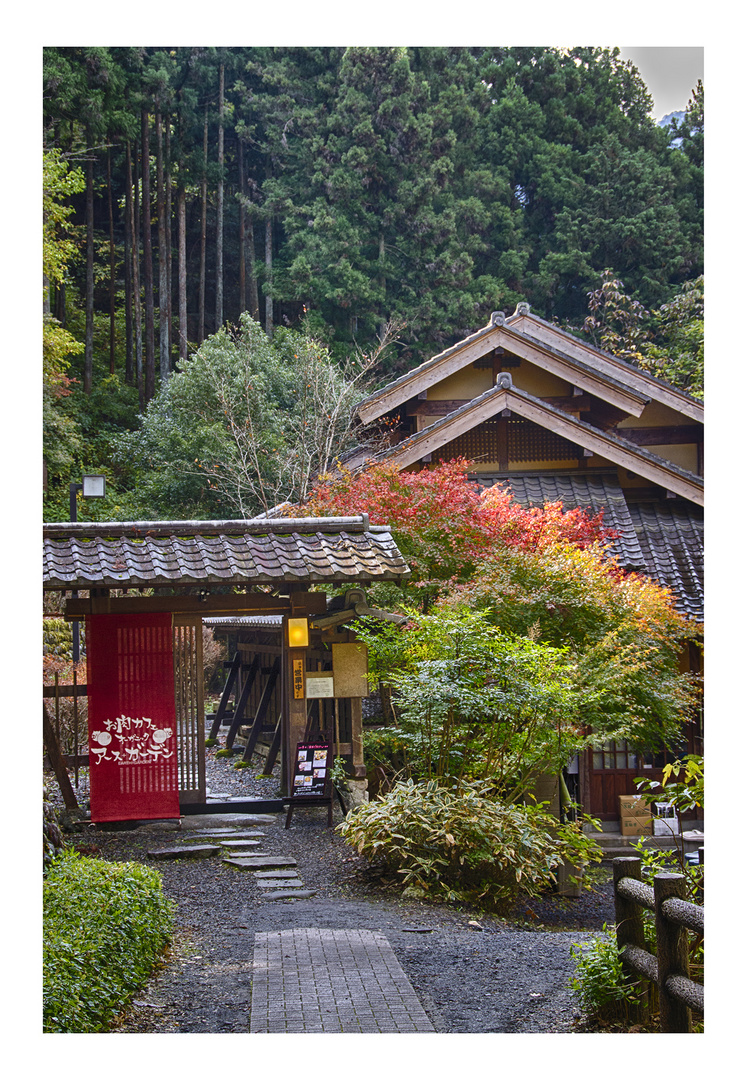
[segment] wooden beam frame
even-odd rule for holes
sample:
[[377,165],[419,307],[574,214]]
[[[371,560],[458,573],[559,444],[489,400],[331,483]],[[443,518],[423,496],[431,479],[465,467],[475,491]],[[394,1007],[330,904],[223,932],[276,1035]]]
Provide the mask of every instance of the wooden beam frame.
[[471,405],[451,414],[395,447],[379,459],[395,463],[401,469],[406,468],[485,420],[507,409],[626,469],[700,505],[704,503],[703,481],[661,458],[652,461],[650,452],[642,451],[619,436],[593,427],[553,407],[515,387],[507,388],[496,386],[479,397]]
[[702,444],[704,435],[702,425],[675,425],[673,426],[663,426],[639,428],[618,428],[617,434],[631,442],[643,446],[668,445]]
[[[469,404],[471,399],[442,399],[420,400],[415,399],[406,403],[406,416],[444,416]],[[561,410],[573,413],[586,412],[591,411],[591,399],[588,395],[542,397],[541,400]]]
[[325,593],[295,592],[290,597],[274,596],[265,593],[245,594],[208,594],[203,597],[194,595],[136,596],[111,597],[108,593],[87,598],[73,598],[66,600],[64,615],[66,620],[80,619],[89,614],[122,614],[156,612],[169,612],[173,614],[216,615],[288,615],[292,613],[313,615],[326,613],[326,597]]

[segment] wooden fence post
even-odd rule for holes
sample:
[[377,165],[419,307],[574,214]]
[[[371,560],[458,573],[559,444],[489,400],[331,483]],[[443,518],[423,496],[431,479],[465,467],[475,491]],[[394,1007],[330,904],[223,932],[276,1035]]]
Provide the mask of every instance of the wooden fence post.
[[62,752],[50,717],[45,704],[43,704],[43,739],[47,747],[48,755],[56,776],[67,809],[80,809],[67,772],[66,760]]
[[[633,946],[640,949],[645,949],[645,937],[642,910],[636,902],[619,895],[617,886],[620,880],[625,877],[641,881],[641,861],[639,857],[615,857],[613,861],[613,873],[615,906],[616,938],[618,949]],[[650,992],[647,982],[641,981],[638,995],[637,1014],[635,1019],[640,1021],[648,1015],[648,1005]]]
[[644,926],[640,907],[635,901],[627,899],[619,894],[617,887],[620,880],[624,877],[634,878],[637,882],[641,880],[641,860],[637,857],[615,857],[613,861],[613,877],[614,883],[616,932],[617,944],[620,949],[630,945],[640,948],[645,948]]
[[663,914],[662,905],[669,897],[685,898],[686,888],[684,874],[659,873],[654,878],[655,915],[656,923],[659,998],[661,1031],[667,1033],[688,1033],[692,1031],[691,1010],[667,992],[666,982],[671,975],[689,978],[688,939],[687,930],[672,920],[667,919]]

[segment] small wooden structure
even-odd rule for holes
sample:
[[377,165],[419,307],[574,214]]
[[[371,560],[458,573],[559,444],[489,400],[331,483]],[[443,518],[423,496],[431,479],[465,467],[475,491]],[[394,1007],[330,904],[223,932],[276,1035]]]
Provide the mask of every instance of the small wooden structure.
[[[369,695],[366,647],[356,639],[354,621],[363,614],[401,623],[405,619],[368,606],[363,589],[353,589],[329,602],[326,613],[309,619],[309,643],[302,657],[294,651],[292,656],[294,693],[303,691],[307,704],[307,736],[326,734],[335,756],[345,759],[347,778],[359,782],[365,780],[362,737],[362,699]],[[217,710],[210,718],[209,740],[216,740],[222,728],[226,728],[225,748],[233,751],[237,734],[244,729],[243,759],[249,761],[257,748],[266,754],[266,771],[271,771],[281,748],[282,697],[279,676],[283,646],[284,623],[280,616],[207,616],[203,623],[227,643],[226,680]]]
[[[286,791],[290,790],[293,747],[302,741],[314,709],[321,729],[336,733],[341,753],[349,759],[353,777],[363,775],[360,733],[360,704],[350,705],[349,663],[339,651],[336,674],[334,670],[335,647],[352,645],[343,612],[330,615],[333,626],[313,628],[313,620],[329,620],[327,594],[314,588],[325,584],[342,588],[379,581],[401,582],[410,572],[387,527],[370,525],[366,515],[342,518],[261,519],[213,522],[62,523],[44,525],[44,589],[76,594],[65,600],[65,619],[72,620],[98,614],[170,613],[172,617],[179,762],[179,803],[186,811],[206,805],[204,753],[205,736],[202,665],[202,620],[243,617],[260,621],[237,648],[239,678],[243,680],[237,706],[253,718],[250,736],[255,742],[270,729],[280,743]],[[312,624],[308,646],[292,646],[287,635],[288,619],[302,619]],[[320,703],[313,680],[328,671],[340,680],[337,695]]]

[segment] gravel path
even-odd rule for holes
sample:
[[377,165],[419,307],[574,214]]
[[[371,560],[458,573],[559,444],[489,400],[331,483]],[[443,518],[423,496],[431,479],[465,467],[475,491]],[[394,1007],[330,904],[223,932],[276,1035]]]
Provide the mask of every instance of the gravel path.
[[[149,823],[113,832],[95,826],[74,835],[75,847],[106,859],[148,861],[162,872],[165,893],[177,902],[175,938],[167,960],[116,1026],[117,1033],[220,1033],[249,1031],[254,934],[291,929],[358,929],[384,933],[437,1033],[532,1032],[567,1032],[585,1030],[567,981],[572,973],[571,944],[588,940],[614,917],[610,874],[601,875],[593,890],[574,900],[551,896],[519,905],[507,920],[448,905],[402,899],[394,884],[375,875],[335,831],[327,829],[325,808],[309,808],[295,813],[291,830],[284,830],[284,815],[266,816],[256,828],[262,832],[261,853],[294,859],[304,888],[315,894],[305,899],[270,900],[253,873],[225,865],[219,857],[153,863],[147,852],[188,838],[204,843],[196,834],[206,829],[230,827],[226,815],[187,819],[180,831],[175,823]],[[254,769],[238,770],[208,751],[208,785],[214,792],[275,797],[277,780],[256,779]],[[85,801],[85,779],[83,774],[78,799]],[[335,822],[341,820],[339,807],[335,807]]]

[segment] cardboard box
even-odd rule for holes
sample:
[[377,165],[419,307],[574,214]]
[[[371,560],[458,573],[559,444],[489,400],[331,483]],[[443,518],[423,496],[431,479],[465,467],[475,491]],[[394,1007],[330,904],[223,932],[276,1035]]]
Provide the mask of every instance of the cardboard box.
[[633,836],[652,835],[652,816],[650,808],[644,800],[638,795],[619,796],[621,831],[622,836]]
[[627,816],[621,817],[621,835],[626,836],[636,836],[651,835],[651,816],[646,817],[639,815],[637,816]]

